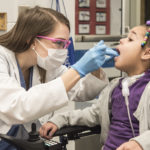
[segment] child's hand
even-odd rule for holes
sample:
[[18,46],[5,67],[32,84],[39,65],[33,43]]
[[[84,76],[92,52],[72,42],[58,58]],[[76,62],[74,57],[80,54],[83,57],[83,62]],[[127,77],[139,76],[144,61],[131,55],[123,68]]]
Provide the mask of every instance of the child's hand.
[[42,126],[39,130],[39,132],[40,136],[47,139],[51,139],[53,135],[57,130],[58,128],[55,124],[51,122],[48,122],[43,125]]
[[124,143],[118,148],[115,150],[143,150],[141,146],[135,141],[130,141],[125,143]]

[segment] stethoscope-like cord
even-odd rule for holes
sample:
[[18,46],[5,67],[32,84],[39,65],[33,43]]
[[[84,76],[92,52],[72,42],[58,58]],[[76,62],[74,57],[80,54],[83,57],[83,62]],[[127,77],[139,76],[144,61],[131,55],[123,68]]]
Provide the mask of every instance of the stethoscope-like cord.
[[128,116],[130,125],[132,131],[133,137],[135,137],[135,133],[132,122],[130,113],[129,106],[128,98],[129,97],[125,96],[125,100],[127,111]]
[[136,82],[137,79],[144,75],[144,73],[142,73],[142,74],[134,76],[135,77],[128,78],[128,77],[123,80],[122,83],[122,95],[123,95],[125,99],[125,103],[127,108],[127,112],[129,120],[130,125],[132,132],[134,138],[135,136],[135,132],[133,126],[132,119],[131,121],[131,116],[129,108],[129,101],[128,97],[130,93],[129,89],[129,85],[130,86],[135,82]]

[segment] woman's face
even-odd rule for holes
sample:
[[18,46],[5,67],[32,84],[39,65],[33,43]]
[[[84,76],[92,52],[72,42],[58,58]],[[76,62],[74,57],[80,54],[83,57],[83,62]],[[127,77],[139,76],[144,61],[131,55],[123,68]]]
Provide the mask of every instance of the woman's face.
[[[46,36],[46,37],[56,39],[69,40],[70,33],[68,27],[64,24],[59,23],[55,28],[54,32],[53,32]],[[41,38],[39,39],[46,48],[58,49],[62,49],[65,47],[63,47],[61,42],[54,42],[50,40]],[[46,57],[48,55],[48,51],[36,40],[36,45],[35,49],[40,56],[42,57]]]
[[142,49],[141,44],[144,38],[145,32],[146,34],[146,30],[143,26],[139,26],[134,28],[129,32],[129,33],[127,38],[124,38],[120,40],[120,44],[117,47],[117,49],[120,55],[117,57],[115,57],[115,67],[123,71],[124,71],[129,74],[136,74],[141,64],[141,56],[144,50]]

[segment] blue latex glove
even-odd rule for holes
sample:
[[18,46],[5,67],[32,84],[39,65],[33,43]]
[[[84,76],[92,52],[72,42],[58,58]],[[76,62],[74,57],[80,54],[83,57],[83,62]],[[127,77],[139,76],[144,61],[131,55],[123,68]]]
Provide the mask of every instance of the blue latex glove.
[[107,62],[117,56],[119,56],[119,55],[116,49],[115,48],[111,48],[107,47],[106,50],[106,55],[105,62]]
[[[98,69],[103,65],[105,61],[109,61],[113,57],[117,55],[117,52],[107,47],[104,43],[104,41],[100,41],[98,44],[86,52],[80,59],[80,60],[73,65],[72,64],[72,68],[76,70],[80,75],[82,77],[86,76],[85,75]],[[107,58],[106,55],[109,55],[110,57],[111,58]]]

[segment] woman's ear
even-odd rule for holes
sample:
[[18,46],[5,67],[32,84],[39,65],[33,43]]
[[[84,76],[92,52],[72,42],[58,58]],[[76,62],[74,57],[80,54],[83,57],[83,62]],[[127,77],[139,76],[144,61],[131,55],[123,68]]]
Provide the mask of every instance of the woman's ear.
[[150,59],[150,48],[148,48],[150,47],[146,48],[142,54],[141,58],[142,60],[146,60]]
[[30,47],[33,48],[34,47],[35,49],[36,45],[36,40],[34,39]]

